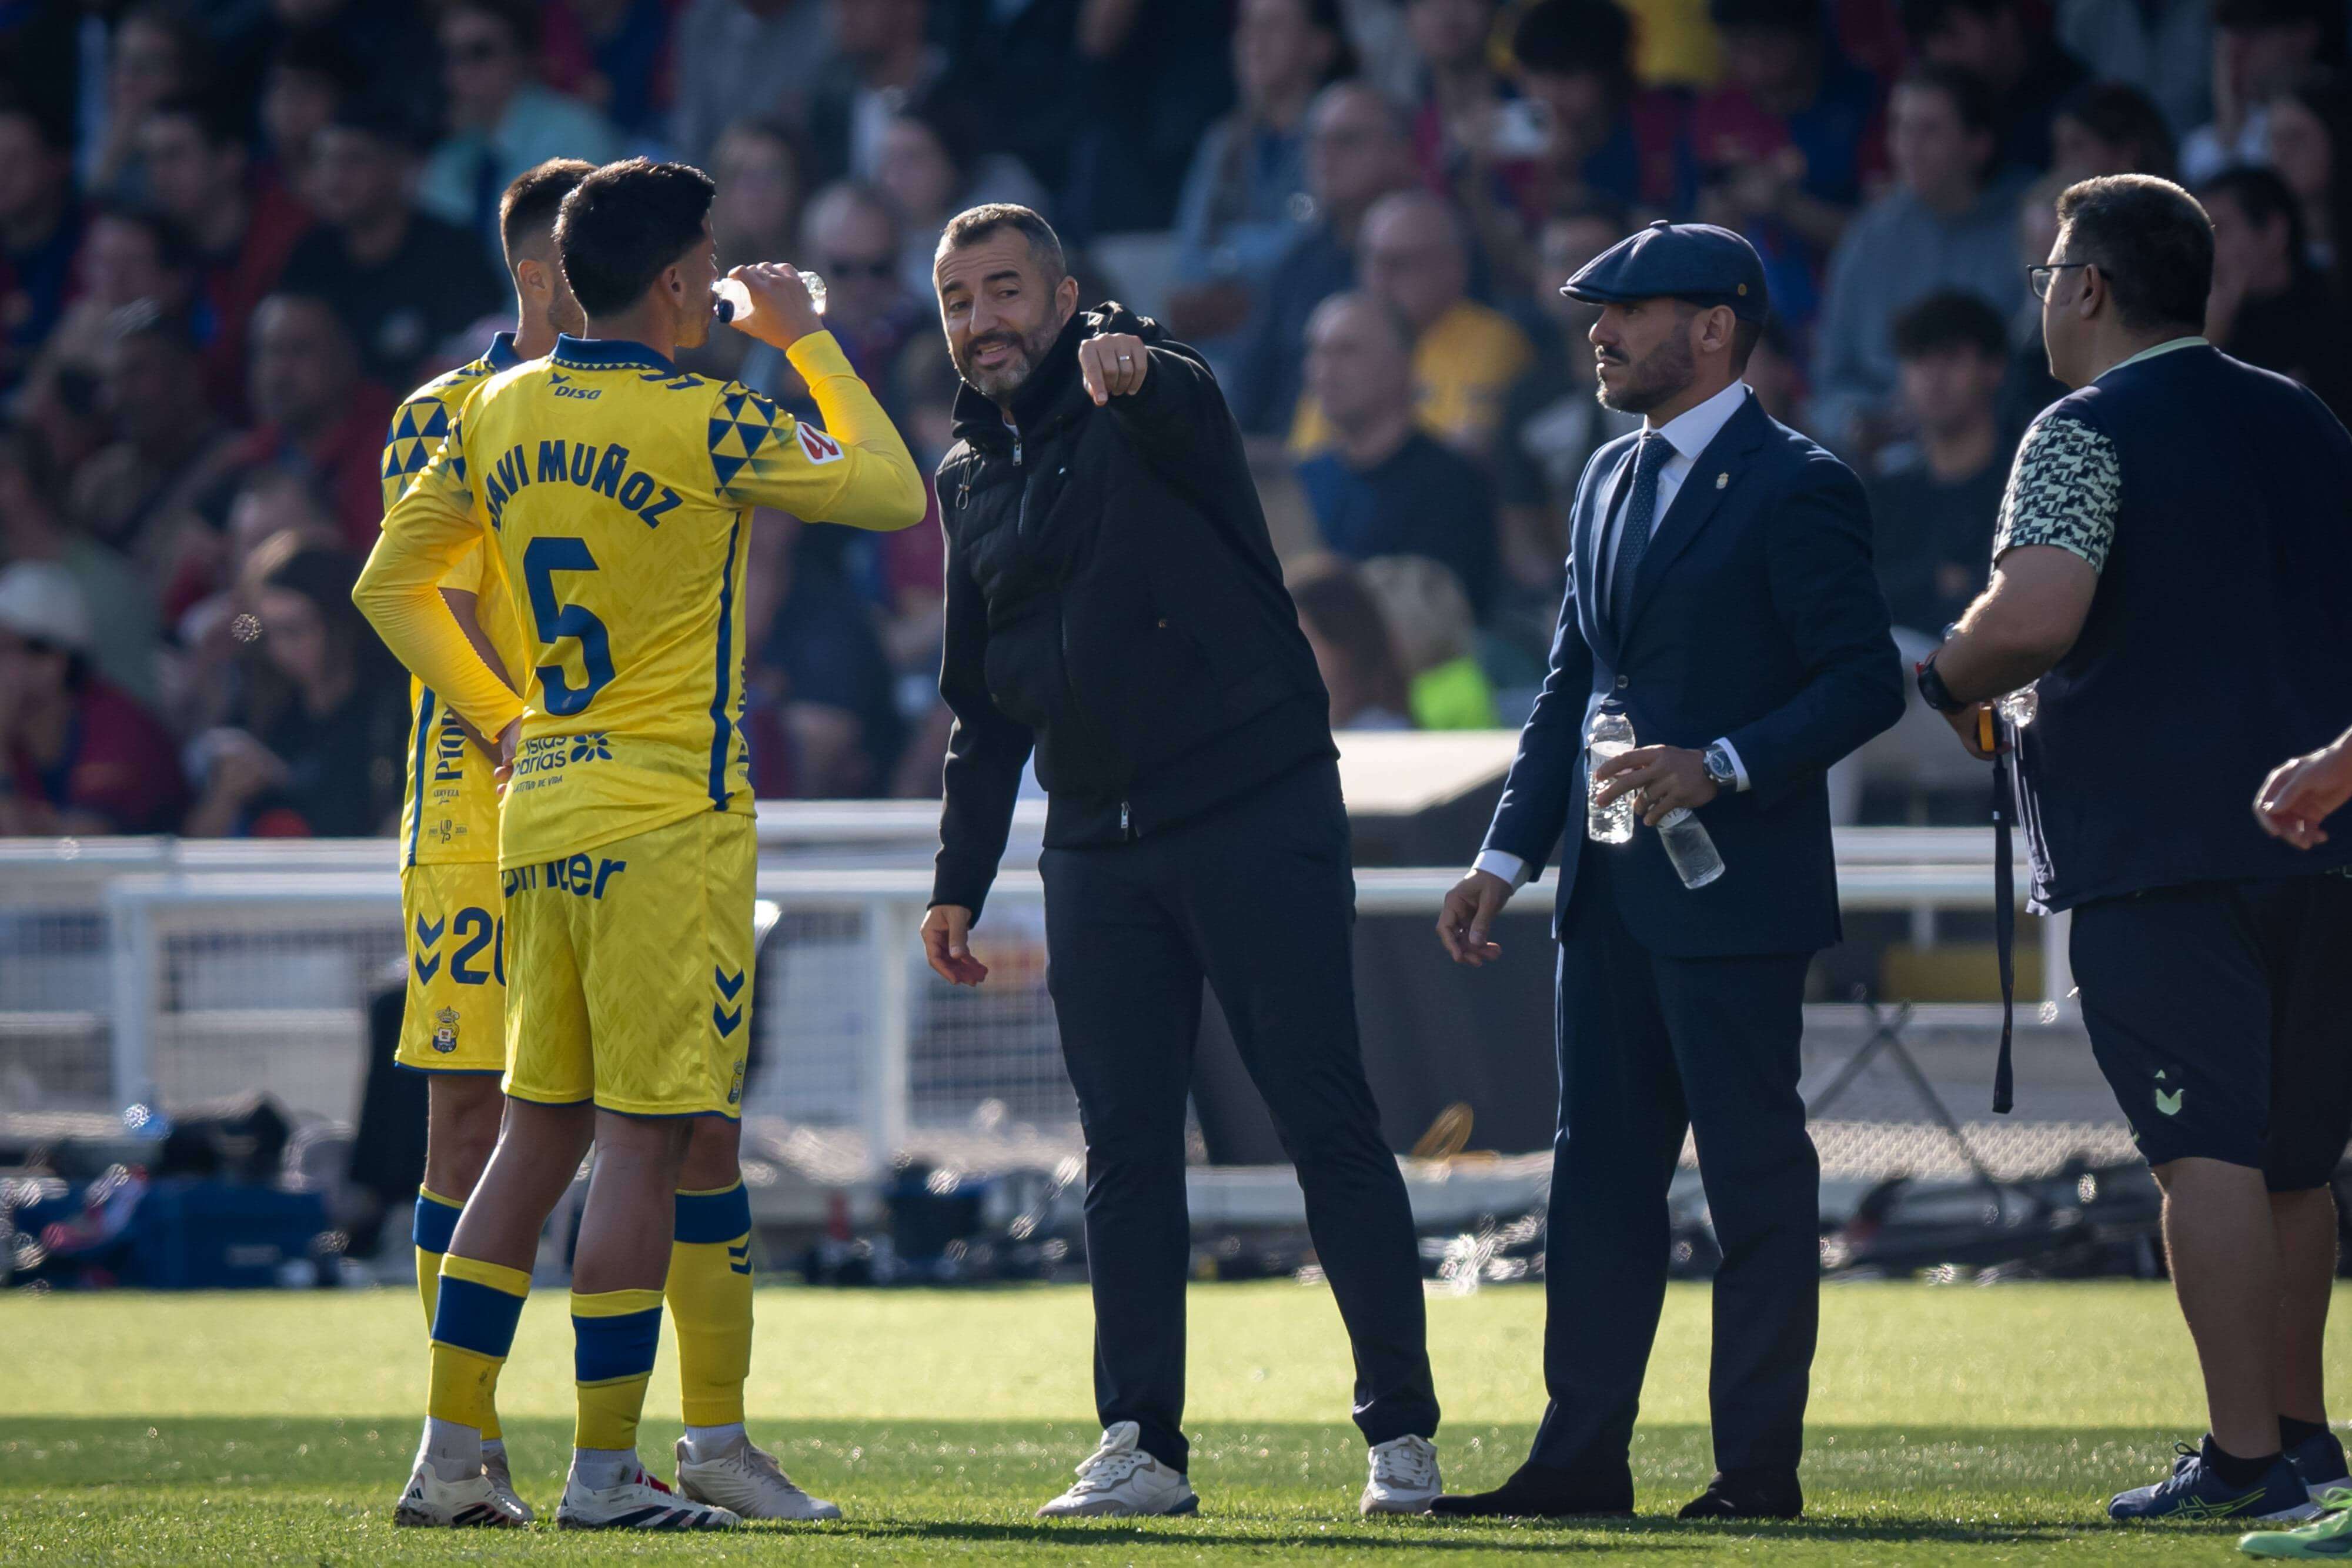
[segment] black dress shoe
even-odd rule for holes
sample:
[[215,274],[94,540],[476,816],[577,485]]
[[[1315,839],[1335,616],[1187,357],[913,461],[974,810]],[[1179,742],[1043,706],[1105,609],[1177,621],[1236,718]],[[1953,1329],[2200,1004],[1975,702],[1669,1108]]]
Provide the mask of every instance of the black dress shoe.
[[1439,1496],[1429,1508],[1432,1515],[1454,1517],[1522,1518],[1632,1517],[1633,1495],[1630,1467],[1625,1464],[1555,1467],[1529,1462],[1525,1464],[1500,1487],[1483,1493]]
[[1705,1491],[1680,1511],[1679,1517],[1685,1520],[1798,1519],[1801,1514],[1804,1501],[1795,1472],[1760,1469],[1716,1473]]

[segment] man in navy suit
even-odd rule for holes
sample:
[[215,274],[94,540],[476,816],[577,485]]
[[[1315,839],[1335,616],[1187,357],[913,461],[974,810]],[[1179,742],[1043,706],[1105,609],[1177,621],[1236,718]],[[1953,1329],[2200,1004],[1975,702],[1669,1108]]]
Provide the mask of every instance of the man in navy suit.
[[[1500,956],[1488,936],[1496,914],[1559,842],[1557,1030],[1561,1091],[1547,1258],[1546,1413],[1529,1459],[1496,1491],[1439,1498],[1434,1512],[1475,1516],[1621,1515],[1633,1506],[1628,1448],[1667,1276],[1667,1187],[1690,1130],[1724,1260],[1717,1275],[1711,1386],[1717,1476],[1685,1517],[1794,1517],[1818,1298],[1818,1166],[1799,1091],[1802,989],[1810,956],[1841,934],[1825,779],[1828,768],[1899,718],[1903,677],[1870,553],[1871,525],[1862,486],[1843,462],[1769,416],[1738,379],[1768,312],[1762,264],[1744,238],[1721,228],[1659,223],[1620,243],[1568,280],[1565,293],[1602,308],[1591,332],[1603,405],[1645,416],[1644,428],[1601,448],[1583,473],[1572,514],[1569,583],[1549,668],[1476,866],[1445,898],[1438,935],[1457,961],[1476,967]],[[1708,886],[1685,887],[1654,831],[1588,847],[1586,729],[1607,699],[1622,704],[1641,744],[1597,770],[1599,804],[1633,791],[1643,824],[1688,807],[1712,836],[1727,872]]]

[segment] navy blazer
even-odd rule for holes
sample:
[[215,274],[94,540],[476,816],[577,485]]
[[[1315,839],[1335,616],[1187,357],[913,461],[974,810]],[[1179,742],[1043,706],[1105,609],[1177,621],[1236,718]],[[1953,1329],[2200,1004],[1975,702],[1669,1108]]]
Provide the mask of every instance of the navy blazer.
[[[1904,709],[1903,673],[1871,556],[1871,521],[1862,485],[1837,457],[1765,414],[1752,392],[1693,465],[1640,563],[1624,628],[1612,627],[1591,592],[1602,524],[1631,481],[1637,432],[1597,451],[1580,478],[1571,517],[1568,588],[1545,681],[1529,716],[1484,847],[1521,857],[1532,876],[1562,843],[1554,932],[1575,894],[1581,854],[1612,854],[1610,886],[1630,933],[1651,952],[1681,956],[1808,952],[1833,944],[1841,933],[1826,784],[1827,768],[1896,722]],[[1726,874],[1702,890],[1683,887],[1654,831],[1638,827],[1632,844],[1608,847],[1587,842],[1585,734],[1592,709],[1612,694],[1626,704],[1638,743],[1698,748],[1724,737],[1735,747],[1752,783],[1748,792],[1725,791],[1699,812],[1726,863]]]

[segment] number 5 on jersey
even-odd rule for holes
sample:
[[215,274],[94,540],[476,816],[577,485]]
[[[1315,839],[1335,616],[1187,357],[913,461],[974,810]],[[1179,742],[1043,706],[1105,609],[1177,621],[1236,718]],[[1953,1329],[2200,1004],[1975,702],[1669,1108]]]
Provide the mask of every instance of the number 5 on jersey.
[[556,716],[571,716],[584,711],[598,693],[614,679],[607,630],[603,622],[583,605],[559,603],[551,576],[557,572],[587,572],[600,570],[584,540],[576,537],[543,537],[531,539],[525,548],[522,570],[539,642],[548,651],[565,637],[578,640],[586,684],[575,688],[568,681],[560,662],[539,665],[537,672],[543,689],[545,712]]

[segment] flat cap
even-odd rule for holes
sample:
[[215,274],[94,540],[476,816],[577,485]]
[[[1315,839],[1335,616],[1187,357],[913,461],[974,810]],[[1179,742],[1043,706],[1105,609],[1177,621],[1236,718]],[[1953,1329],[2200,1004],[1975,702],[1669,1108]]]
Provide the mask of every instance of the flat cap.
[[1742,235],[1717,225],[1657,221],[1601,253],[1568,280],[1560,292],[1573,298],[1601,304],[1673,297],[1706,306],[1728,305],[1739,320],[1763,323],[1769,311],[1765,275],[1759,254]]

